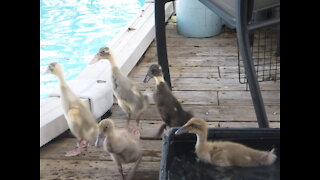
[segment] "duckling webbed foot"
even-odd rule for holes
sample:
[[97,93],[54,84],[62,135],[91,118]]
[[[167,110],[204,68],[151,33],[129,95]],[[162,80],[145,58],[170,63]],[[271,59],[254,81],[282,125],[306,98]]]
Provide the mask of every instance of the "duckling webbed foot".
[[65,156],[68,157],[76,156],[80,154],[90,146],[89,142],[85,140],[81,140],[77,142],[77,146],[73,150],[66,152]]
[[141,136],[141,128],[140,127],[136,127],[133,131],[133,134],[137,136]]
[[76,148],[70,151],[66,152],[65,156],[68,157],[76,156],[82,153],[85,149],[86,148],[77,147]]
[[142,135],[141,134],[140,122],[139,124],[140,120],[141,113],[140,113],[137,118],[136,121],[136,127],[133,131],[134,134],[138,136]]
[[90,142],[85,140],[80,140],[82,141],[77,142],[77,146],[78,148],[82,148],[86,149],[86,148],[90,147]]

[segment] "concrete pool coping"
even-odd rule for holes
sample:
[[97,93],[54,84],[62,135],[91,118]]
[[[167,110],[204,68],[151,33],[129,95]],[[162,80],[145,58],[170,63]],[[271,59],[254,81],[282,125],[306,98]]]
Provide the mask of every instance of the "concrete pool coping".
[[[154,6],[154,2],[146,2],[139,13],[132,19],[114,39],[109,45],[114,51],[115,59],[117,59],[117,64],[123,73],[127,75],[131,71],[147,49],[155,37],[155,29]],[[40,102],[40,147],[44,145],[68,129],[68,126],[63,114],[61,106],[60,98],[56,97],[50,97]],[[166,22],[174,11],[173,4],[174,3],[170,2],[165,5],[166,15]],[[90,107],[89,99],[82,99],[86,104]],[[110,108],[114,102],[109,102],[111,103]],[[83,86],[87,86],[84,83]]]

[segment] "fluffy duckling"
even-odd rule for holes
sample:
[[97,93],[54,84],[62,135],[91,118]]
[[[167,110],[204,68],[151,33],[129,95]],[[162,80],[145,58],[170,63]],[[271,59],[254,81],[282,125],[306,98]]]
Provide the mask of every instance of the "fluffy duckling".
[[58,77],[60,84],[60,93],[62,105],[63,112],[70,130],[77,139],[78,140],[77,145],[75,149],[67,152],[65,156],[75,156],[81,153],[85,149],[92,143],[93,144],[98,136],[98,126],[96,122],[95,118],[88,107],[80,100],[70,88],[64,79],[63,70],[60,64],[56,62],[52,62],[54,63],[50,63],[47,69],[47,73],[50,73]]
[[156,91],[153,96],[155,102],[161,117],[165,124],[161,125],[156,135],[157,136],[159,137],[163,132],[166,127],[167,126],[171,127],[184,125],[187,121],[193,117],[193,114],[190,112],[184,111],[181,105],[172,93],[166,82],[164,81],[163,74],[161,68],[161,66],[157,64],[154,64],[150,66],[150,67],[144,80],[144,83],[148,82],[151,78],[154,78],[156,82]]
[[130,133],[125,129],[117,129],[111,119],[105,119],[99,122],[99,129],[100,135],[96,142],[96,146],[100,146],[102,142],[104,150],[110,153],[111,157],[116,164],[123,180],[125,179],[123,173],[122,167],[122,163],[129,163],[136,162],[132,170],[131,170],[126,178],[128,180],[132,178],[142,158],[142,150],[139,138]]
[[270,151],[266,151],[256,150],[241,144],[233,142],[225,141],[221,141],[207,142],[207,136],[208,130],[206,121],[202,119],[196,118],[192,118],[182,127],[178,129],[175,133],[177,135],[185,133],[191,133],[196,134],[197,138],[196,146],[195,147],[195,151],[200,160],[209,163],[219,166],[234,166],[245,167],[265,165],[269,165],[273,163],[276,159],[276,155],[274,153],[274,148]]
[[102,59],[106,59],[110,62],[111,66],[112,74],[112,80],[113,90],[114,94],[118,101],[118,103],[122,110],[127,113],[128,119],[125,127],[128,129],[129,127],[129,122],[133,114],[137,114],[136,118],[137,128],[133,130],[135,133],[140,134],[140,130],[139,123],[140,117],[149,104],[148,100],[148,96],[142,94],[135,83],[122,73],[115,63],[114,56],[112,50],[107,47],[102,47],[99,51],[95,56],[91,63],[94,63]]

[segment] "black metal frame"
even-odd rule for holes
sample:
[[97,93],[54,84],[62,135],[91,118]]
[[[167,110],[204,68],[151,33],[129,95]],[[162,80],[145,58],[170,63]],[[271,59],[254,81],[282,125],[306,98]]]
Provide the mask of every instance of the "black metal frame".
[[[208,0],[198,0],[201,2],[213,11],[220,16],[232,26],[237,28],[237,36],[239,43],[240,49],[240,53],[243,59],[245,70],[246,76],[248,80],[251,95],[255,110],[258,123],[260,128],[268,128],[269,126],[268,120],[265,109],[264,104],[259,85],[256,75],[255,70],[250,51],[249,33],[254,30],[265,27],[271,25],[277,24],[280,22],[280,18],[275,18],[265,21],[252,24],[249,24],[252,14],[253,10],[254,0],[237,0],[236,9],[236,13],[235,17],[234,17],[224,10],[215,5],[212,1]],[[165,80],[171,89],[171,84],[167,53],[166,45],[165,26],[165,4],[174,0],[155,0],[155,15],[156,37],[158,59],[158,63],[162,68]],[[263,10],[268,8],[272,8],[275,6],[280,6],[280,4],[272,4],[272,5],[264,7],[261,9],[256,9],[255,11]]]
[[248,7],[248,1],[246,0],[239,0],[237,4],[238,11],[237,12],[237,19],[236,23],[237,27],[237,36],[239,44],[240,49],[240,53],[244,61],[243,61],[245,69],[246,69],[245,73],[248,80],[250,91],[254,106],[256,114],[258,121],[259,127],[269,127],[268,119],[266,113],[263,100],[255,71],[255,68],[252,59],[250,51],[249,37],[248,26],[248,19],[247,21],[248,15],[247,11]]

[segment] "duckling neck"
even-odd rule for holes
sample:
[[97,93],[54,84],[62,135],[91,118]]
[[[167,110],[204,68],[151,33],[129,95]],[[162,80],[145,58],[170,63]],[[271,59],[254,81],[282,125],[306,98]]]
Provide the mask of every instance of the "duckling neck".
[[156,85],[157,85],[161,83],[161,82],[165,82],[163,76],[155,76],[154,79],[155,77]]
[[60,85],[66,87],[67,85],[66,81],[65,80],[64,76],[62,72],[58,73],[56,75],[58,78],[60,82]]
[[117,66],[113,57],[111,56],[109,59],[110,65],[111,63],[112,68],[117,67]]
[[110,128],[106,133],[105,131],[105,136],[109,138],[113,137],[114,133],[114,131],[113,127],[108,127]]
[[197,134],[196,133],[197,138],[196,147],[198,149],[204,147],[207,142],[207,132],[203,132],[205,133]]

